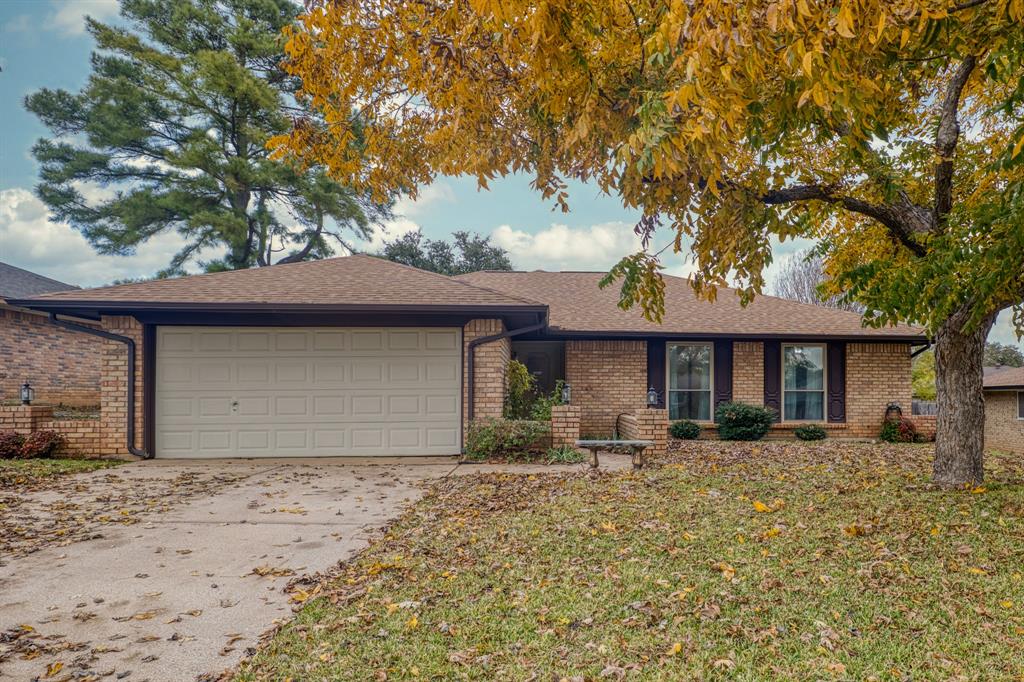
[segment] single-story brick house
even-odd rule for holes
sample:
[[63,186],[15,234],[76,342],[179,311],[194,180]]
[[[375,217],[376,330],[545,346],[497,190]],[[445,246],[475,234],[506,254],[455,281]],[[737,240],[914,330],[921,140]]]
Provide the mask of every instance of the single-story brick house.
[[[620,415],[646,409],[649,388],[672,418],[691,418],[712,426],[713,406],[727,399],[766,405],[780,412],[779,434],[805,422],[822,423],[837,437],[875,437],[888,403],[911,404],[911,348],[927,343],[922,331],[908,327],[864,329],[857,314],[763,296],[744,309],[733,291],[721,291],[714,305],[696,298],[685,279],[668,277],[664,324],[646,322],[636,310],[620,310],[616,288],[598,289],[599,272],[480,272],[452,278],[362,255],[325,260],[49,294],[14,303],[40,311],[98,321],[105,330],[101,418],[108,451],[124,452],[129,437],[133,453],[159,457],[351,455],[454,455],[462,450],[465,426],[475,419],[501,416],[508,359],[519,357],[546,387],[563,378],[570,386],[583,435],[610,435]],[[130,368],[135,382],[127,400]]]
[[0,403],[18,401],[20,386],[27,381],[34,388],[37,401],[77,406],[95,406],[100,404],[100,362],[102,345],[96,338],[60,329],[49,324],[45,314],[22,307],[10,304],[9,300],[26,298],[48,293],[72,290],[79,288],[0,262]]
[[1024,453],[1024,368],[999,368],[994,371],[987,371],[984,381],[985,411],[985,442],[987,447],[1014,452]]

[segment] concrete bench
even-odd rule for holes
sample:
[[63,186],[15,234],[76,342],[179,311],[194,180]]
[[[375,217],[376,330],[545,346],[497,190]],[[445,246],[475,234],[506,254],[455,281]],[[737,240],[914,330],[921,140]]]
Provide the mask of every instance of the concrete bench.
[[654,445],[654,441],[648,440],[578,440],[574,443],[577,447],[588,450],[591,455],[591,460],[590,464],[591,468],[596,468],[599,466],[598,455],[598,451],[603,448],[622,447],[630,448],[632,455],[632,463],[634,470],[640,470],[643,466],[643,453],[645,449]]

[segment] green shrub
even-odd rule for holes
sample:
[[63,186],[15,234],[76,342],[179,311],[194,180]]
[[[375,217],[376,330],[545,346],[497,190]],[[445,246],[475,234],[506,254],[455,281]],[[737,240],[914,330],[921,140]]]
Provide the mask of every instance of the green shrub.
[[546,453],[548,463],[555,464],[569,464],[582,462],[587,457],[584,453],[569,445],[561,445],[561,446],[549,448]]
[[467,430],[465,453],[467,460],[485,460],[493,458],[504,458],[512,460],[528,458],[531,450],[538,450],[538,440],[550,433],[550,423],[527,420],[488,419],[474,422]]
[[503,412],[505,419],[523,419],[528,416],[535,398],[536,380],[523,363],[513,359],[508,362],[506,374],[506,394]]
[[701,427],[693,421],[687,420],[680,420],[671,423],[669,430],[670,435],[674,438],[688,440],[693,440],[698,438],[701,431]]
[[917,442],[919,438],[916,428],[912,421],[902,416],[895,419],[884,421],[879,435],[879,439],[886,442],[895,443],[908,443]]
[[20,457],[25,440],[25,436],[21,434],[11,431],[0,432],[0,459],[11,459]]
[[25,439],[21,449],[20,457],[26,459],[51,458],[60,453],[67,446],[67,438],[62,434],[53,430],[40,430],[31,433]]
[[811,441],[824,440],[827,436],[826,430],[820,425],[812,424],[797,427],[793,432],[798,439],[805,441]]
[[563,404],[561,396],[564,385],[564,381],[558,380],[551,394],[537,396],[533,403],[529,413],[529,418],[535,421],[550,421],[552,408],[554,406]]
[[775,413],[768,408],[735,402],[719,404],[715,414],[718,427],[719,437],[724,440],[731,440],[748,441],[759,440],[766,435],[775,419]]

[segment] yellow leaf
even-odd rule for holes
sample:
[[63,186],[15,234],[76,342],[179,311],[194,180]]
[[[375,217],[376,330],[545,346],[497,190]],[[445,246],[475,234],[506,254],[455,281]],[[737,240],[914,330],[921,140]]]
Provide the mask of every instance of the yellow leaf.
[[63,667],[63,662],[55,662],[47,665],[47,671],[45,677],[52,677],[59,673]]
[[682,646],[680,642],[675,642],[669,649],[666,653],[667,656],[673,656],[681,652]]
[[756,512],[761,513],[768,513],[773,511],[769,506],[758,500],[753,501],[753,507]]
[[1014,607],[1014,602],[1010,600],[1002,600],[999,605],[1006,609],[1010,609]]
[[802,66],[804,74],[808,77],[811,77],[813,73],[813,63],[814,51],[809,51],[804,54],[802,61]]
[[905,27],[901,33],[900,44],[901,49],[905,47],[909,41],[911,33],[909,27]]
[[971,567],[967,570],[971,573],[977,575],[987,575],[987,571],[979,567]]
[[419,625],[418,617],[414,614],[406,623],[407,629],[416,629]]
[[880,40],[883,34],[886,24],[886,16],[884,12],[879,12],[879,20],[877,25],[875,34],[872,40],[872,43],[875,44]]

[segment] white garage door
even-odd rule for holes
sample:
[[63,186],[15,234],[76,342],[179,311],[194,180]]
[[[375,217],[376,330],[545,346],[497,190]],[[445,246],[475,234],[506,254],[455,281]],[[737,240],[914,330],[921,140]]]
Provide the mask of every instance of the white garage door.
[[313,328],[159,327],[157,333],[155,422],[157,457],[255,457],[405,455],[451,455],[460,452],[461,374],[461,329],[433,328]]

